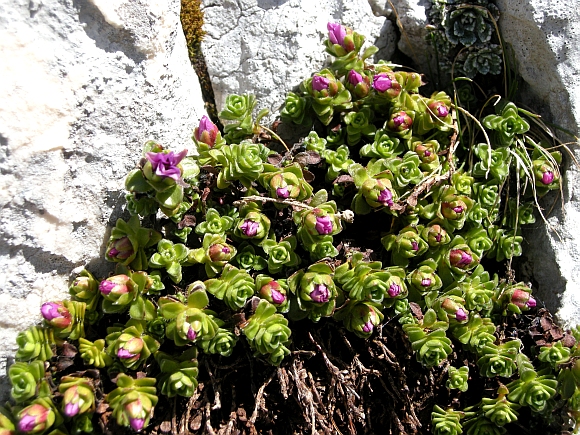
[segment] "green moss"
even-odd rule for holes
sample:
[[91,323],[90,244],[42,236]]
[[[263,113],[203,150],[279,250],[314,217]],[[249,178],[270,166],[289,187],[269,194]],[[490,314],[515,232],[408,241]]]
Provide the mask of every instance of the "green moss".
[[201,9],[201,0],[181,0],[181,6],[180,17],[187,44],[189,55],[193,63],[197,51],[206,32],[203,29],[204,19],[204,15]]

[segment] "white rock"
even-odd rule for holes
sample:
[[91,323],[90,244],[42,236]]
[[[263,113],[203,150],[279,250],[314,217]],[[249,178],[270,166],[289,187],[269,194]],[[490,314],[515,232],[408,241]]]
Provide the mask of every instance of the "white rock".
[[253,93],[258,98],[258,108],[266,107],[272,111],[278,110],[283,103],[287,93],[311,75],[315,70],[323,68],[328,58],[321,43],[327,38],[327,22],[340,22],[366,36],[367,40],[382,49],[377,55],[389,60],[395,50],[395,36],[391,22],[383,17],[374,16],[370,3],[364,0],[351,0],[347,2],[334,0],[291,0],[287,1],[271,0],[203,0],[202,7],[205,14],[205,29],[207,33],[202,46],[215,94],[218,111],[222,110],[227,94]]
[[[580,10],[577,2],[537,0],[499,0],[497,4],[501,11],[500,28],[505,41],[513,48],[519,72],[527,85],[520,94],[527,97],[530,103],[542,108],[539,113],[548,119],[578,135],[580,128]],[[563,189],[564,209],[563,213],[558,201],[548,222],[555,232],[545,225],[538,224],[527,232],[528,244],[524,248],[532,264],[531,277],[539,287],[537,293],[565,326],[573,326],[580,323],[580,236],[580,211],[578,205],[580,194],[580,171],[568,155]],[[570,146],[577,160],[580,156],[577,143]],[[564,141],[574,141],[571,137],[563,135]],[[547,208],[552,205],[546,201]]]
[[[0,376],[14,352],[16,334],[38,320],[42,302],[68,297],[68,278],[75,267],[87,265],[90,270],[103,276],[109,271],[102,257],[108,234],[107,224],[113,224],[122,211],[124,176],[138,162],[143,142],[153,139],[173,149],[193,148],[191,133],[204,112],[199,83],[188,59],[183,33],[179,24],[180,0],[127,0],[112,2],[105,0],[66,2],[55,0],[13,0],[0,3],[0,93],[2,97],[0,116],[0,296],[2,307],[0,321]],[[6,395],[6,388],[0,388],[0,395]]]

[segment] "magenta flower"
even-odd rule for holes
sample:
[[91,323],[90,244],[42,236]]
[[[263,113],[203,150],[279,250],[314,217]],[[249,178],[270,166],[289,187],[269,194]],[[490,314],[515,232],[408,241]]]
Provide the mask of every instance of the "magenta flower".
[[197,141],[205,143],[211,147],[215,145],[216,138],[219,131],[216,125],[212,123],[210,119],[205,115],[200,119],[199,127],[195,129],[194,134],[195,138]]
[[217,243],[210,246],[208,250],[208,255],[211,261],[214,262],[226,261],[230,260],[231,256],[231,250],[228,246],[218,243]]
[[181,176],[181,171],[178,165],[187,154],[187,150],[184,150],[175,155],[172,151],[166,153],[162,152],[155,153],[151,152],[146,153],[147,160],[151,163],[154,174],[163,178],[171,178],[177,181]]
[[397,296],[401,293],[401,287],[398,285],[394,283],[392,284],[391,284],[388,290],[388,292],[389,296],[393,298]]
[[145,420],[142,416],[146,414],[140,399],[132,401],[125,406],[125,411],[127,416],[129,420],[130,426],[136,431],[142,430],[144,426]]
[[421,281],[421,286],[425,287],[429,287],[430,286],[432,281],[431,280],[430,278],[423,278]]
[[259,223],[251,220],[250,219],[246,219],[242,224],[240,227],[241,232],[246,236],[249,237],[253,237],[257,234],[259,227]]
[[363,332],[368,333],[372,332],[374,328],[374,326],[371,320],[369,320],[364,324],[362,328]]
[[398,127],[403,124],[405,123],[405,116],[400,114],[401,115],[398,115],[393,118],[393,122],[396,127]]
[[449,112],[449,108],[444,104],[442,102],[436,101],[429,104],[429,108],[436,116],[440,118],[444,118],[448,116]]
[[383,93],[384,92],[385,92],[393,87],[393,80],[385,73],[381,73],[376,75],[373,77],[373,88],[379,92]]
[[290,193],[287,187],[280,187],[276,189],[276,193],[277,197],[283,199],[287,199],[290,195]]
[[130,418],[129,421],[131,426],[134,430],[138,432],[138,431],[142,430],[142,429],[144,425],[144,419],[140,418]]
[[99,284],[99,288],[100,292],[104,295],[108,295],[111,293],[118,294],[122,294],[127,293],[130,291],[127,284],[132,280],[126,275],[122,274],[113,276],[104,280]]
[[286,299],[284,295],[279,291],[273,288],[271,290],[271,298],[273,303],[279,305],[285,302]]
[[552,183],[554,179],[554,173],[550,171],[547,171],[543,173],[541,181],[543,185],[548,185]]
[[523,290],[516,289],[513,293],[511,299],[511,303],[517,306],[521,309],[532,308],[536,306],[536,300],[531,297],[530,293]]
[[190,326],[187,332],[187,339],[191,341],[195,341],[197,337],[197,332]]
[[451,209],[456,213],[458,213],[458,214],[463,212],[464,210],[464,208],[460,205],[456,206]]
[[354,70],[350,70],[348,74],[348,79],[349,83],[355,86],[360,83],[364,81],[364,80],[361,74]]
[[134,251],[133,244],[127,236],[125,236],[111,242],[108,249],[107,256],[112,259],[125,260],[133,255]]
[[332,23],[327,23],[327,27],[329,34],[328,36],[331,43],[334,44],[343,45],[344,39],[346,35],[346,30],[343,26],[338,23]]
[[75,403],[67,403],[64,408],[64,414],[69,418],[73,417],[79,413],[80,408],[78,402],[73,402]]
[[67,328],[71,324],[72,320],[71,314],[65,306],[62,303],[48,302],[41,305],[41,314],[48,324],[54,327],[59,328]]
[[332,233],[333,229],[333,225],[331,217],[328,215],[324,215],[326,216],[316,217],[316,221],[315,228],[317,232],[321,235],[326,235]]
[[391,191],[387,188],[384,188],[380,193],[376,201],[386,206],[392,207],[394,204],[393,199],[392,201],[393,196]]
[[136,357],[139,357],[139,354],[134,354],[123,348],[119,348],[117,352],[117,357],[119,357],[121,359],[128,359]]
[[414,251],[418,251],[419,250],[419,246],[417,242],[414,240],[411,242],[412,248]]
[[19,415],[18,429],[20,432],[27,433],[31,432],[36,433],[41,433],[46,429],[48,417],[51,410],[41,404],[37,403],[28,406],[21,411]]
[[320,303],[324,303],[328,302],[330,297],[330,293],[326,285],[322,284],[316,284],[314,285],[314,289],[310,294],[310,298],[315,302]]
[[312,87],[314,91],[320,91],[325,90],[329,88],[330,81],[328,78],[321,76],[315,75],[312,80]]
[[467,314],[464,309],[460,308],[456,310],[455,315],[455,319],[460,322],[467,320]]

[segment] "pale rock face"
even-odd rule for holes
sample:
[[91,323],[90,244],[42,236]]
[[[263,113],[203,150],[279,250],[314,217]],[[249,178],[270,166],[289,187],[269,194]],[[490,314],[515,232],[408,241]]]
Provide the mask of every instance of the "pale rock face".
[[[102,260],[110,227],[121,214],[124,194],[123,179],[138,161],[143,142],[152,139],[174,150],[194,149],[191,134],[204,112],[199,83],[188,59],[184,37],[179,22],[179,0],[127,0],[112,2],[105,0],[60,1],[56,0],[13,0],[0,3],[0,94],[2,98],[0,110],[0,299],[2,307],[0,345],[0,375],[4,374],[5,364],[14,355],[16,334],[40,319],[39,308],[43,302],[68,297],[68,282],[72,269],[84,266],[102,278],[110,271],[108,264]],[[0,395],[5,395],[6,389],[0,387]]]
[[363,0],[338,1],[334,0],[202,0],[202,6],[205,16],[205,29],[207,33],[202,46],[215,94],[218,111],[222,110],[228,94],[253,93],[258,99],[258,108],[266,107],[273,112],[278,110],[284,102],[286,94],[311,75],[315,70],[323,68],[329,57],[321,43],[327,38],[327,22],[339,22],[354,29],[365,36],[368,43],[377,45],[380,50],[376,58],[389,60],[395,49],[396,39],[392,24],[384,17],[374,15],[370,2]]
[[[501,12],[500,27],[505,41],[513,48],[517,61],[518,70],[527,85],[521,94],[535,107],[543,106],[540,115],[578,135],[580,130],[580,13],[577,2],[566,2],[550,0],[499,0],[497,4]],[[580,194],[580,170],[572,160],[566,151],[562,150],[566,160],[563,188],[563,208],[558,201],[548,220],[549,225],[537,224],[526,233],[528,244],[523,246],[530,262],[529,278],[535,281],[538,287],[537,294],[555,314],[562,324],[569,327],[580,323],[580,233],[580,211],[578,205]],[[578,143],[568,145],[577,160],[580,156]],[[545,209],[550,208],[555,198],[554,195],[544,202]],[[573,142],[575,138],[562,134],[561,138],[566,142]]]

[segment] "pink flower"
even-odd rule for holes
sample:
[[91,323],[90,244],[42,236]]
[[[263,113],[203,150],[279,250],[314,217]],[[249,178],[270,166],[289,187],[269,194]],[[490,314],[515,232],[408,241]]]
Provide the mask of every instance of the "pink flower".
[[257,234],[259,227],[259,223],[251,220],[250,219],[246,219],[242,224],[240,227],[241,232],[246,236],[249,237],[253,237]]
[[394,283],[392,284],[391,284],[388,290],[388,292],[389,296],[393,298],[397,296],[401,293],[401,287],[398,285]]
[[328,78],[321,76],[315,75],[312,80],[312,87],[314,91],[320,91],[325,90],[329,88],[330,81]]
[[333,226],[331,217],[327,215],[319,217],[316,217],[316,221],[315,228],[317,232],[321,235],[326,235],[332,233],[333,229]]
[[394,204],[393,199],[392,201],[393,196],[391,191],[387,188],[384,188],[380,193],[376,201],[386,206],[392,207]]
[[358,72],[354,70],[350,70],[348,74],[348,82],[354,86],[364,81],[362,75],[358,73]]
[[346,35],[346,30],[343,26],[338,23],[332,23],[327,23],[327,27],[329,34],[328,36],[331,43],[334,44],[343,45],[344,39]]
[[393,82],[391,78],[385,73],[381,73],[376,75],[373,77],[373,88],[379,92],[383,93],[384,92],[385,92],[393,87],[392,82]]
[[146,153],[147,160],[151,163],[154,174],[163,178],[171,178],[177,181],[181,176],[181,171],[177,165],[180,163],[187,154],[187,150],[184,150],[175,155],[172,151],[166,153],[162,152],[155,153],[151,152]]
[[541,182],[545,185],[548,185],[552,183],[554,179],[554,173],[550,171],[547,171],[543,173]]
[[314,302],[321,303],[327,303],[330,297],[330,293],[326,285],[322,284],[316,284],[314,286],[314,290],[310,293],[310,297]]
[[279,197],[277,198],[286,199],[290,196],[290,193],[287,187],[281,187],[276,189],[276,195]]

